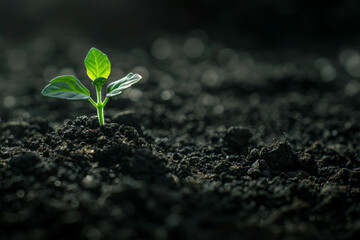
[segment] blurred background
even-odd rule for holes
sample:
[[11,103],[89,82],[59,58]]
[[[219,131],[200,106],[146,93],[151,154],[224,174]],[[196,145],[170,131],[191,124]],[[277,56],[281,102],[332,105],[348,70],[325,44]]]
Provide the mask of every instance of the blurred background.
[[360,2],[355,0],[261,0],[245,1],[229,0],[225,1],[213,0],[121,0],[117,1],[111,0],[98,1],[94,0],[31,0],[15,0],[11,1],[0,0],[0,27],[2,38],[23,41],[44,32],[46,36],[59,37],[74,34],[92,39],[126,47],[143,43],[159,34],[185,34],[194,29],[201,29],[207,32],[211,39],[220,41],[233,46],[249,47],[270,46],[302,47],[306,45],[352,44],[358,39]]
[[[170,125],[175,121],[180,125],[184,119],[193,116],[197,122],[205,120],[208,116],[214,123],[233,124],[234,120],[251,124],[258,118],[249,108],[249,118],[245,120],[239,109],[239,101],[247,107],[249,100],[255,104],[262,103],[266,109],[265,93],[298,91],[302,93],[319,88],[318,82],[335,82],[330,90],[341,89],[349,96],[356,96],[360,90],[360,57],[359,52],[360,0],[328,0],[324,1],[296,0],[254,0],[250,1],[188,0],[101,0],[31,0],[0,0],[0,101],[0,116],[3,121],[18,119],[29,119],[36,116],[44,117],[44,113],[51,112],[45,117],[50,121],[62,121],[67,118],[74,118],[80,114],[95,115],[94,110],[85,102],[66,103],[60,100],[44,99],[40,94],[42,88],[54,77],[60,75],[76,75],[93,92],[93,87],[87,79],[83,61],[89,49],[94,46],[108,54],[113,66],[109,81],[118,79],[131,71],[139,73],[144,77],[142,83],[127,91],[119,98],[114,99],[108,106],[107,117],[113,116],[117,111],[130,109],[147,118],[152,115],[153,121],[146,124],[153,126],[167,118]],[[279,128],[279,134],[283,134],[283,125],[268,126],[268,130]],[[166,127],[163,122],[158,126]]]

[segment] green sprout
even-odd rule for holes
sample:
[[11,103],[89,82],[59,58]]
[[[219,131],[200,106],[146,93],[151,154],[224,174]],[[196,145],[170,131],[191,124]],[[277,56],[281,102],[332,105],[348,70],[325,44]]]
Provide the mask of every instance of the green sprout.
[[111,83],[107,86],[106,91],[107,91],[106,98],[102,102],[101,90],[107,79],[110,74],[111,68],[111,64],[107,56],[99,50],[95,48],[91,48],[84,61],[88,76],[93,81],[92,84],[96,87],[97,99],[96,103],[90,96],[89,90],[77,79],[73,76],[59,76],[51,80],[49,85],[46,86],[41,93],[43,96],[53,98],[69,100],[84,100],[88,99],[97,110],[97,113],[100,125],[104,125],[104,108],[110,98],[121,94],[128,88],[143,78],[138,74],[129,73],[126,77]]

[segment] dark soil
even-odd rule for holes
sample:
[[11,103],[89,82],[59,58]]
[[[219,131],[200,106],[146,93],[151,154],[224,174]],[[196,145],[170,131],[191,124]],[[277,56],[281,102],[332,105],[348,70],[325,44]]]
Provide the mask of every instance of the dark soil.
[[169,40],[173,54],[164,60],[155,59],[149,48],[121,51],[115,48],[104,49],[112,62],[111,82],[131,71],[140,73],[145,78],[121,97],[110,100],[105,110],[107,125],[99,127],[94,109],[89,102],[70,102],[42,98],[40,91],[56,75],[73,72],[93,91],[90,82],[86,77],[82,60],[91,46],[87,41],[65,38],[54,41],[44,38],[38,38],[20,46],[3,45],[0,49],[0,57],[6,63],[0,66],[1,93],[0,98],[0,235],[2,240],[19,239],[123,239],[327,239],[359,239],[360,235],[360,106],[360,85],[335,56],[324,56],[305,52],[232,50],[203,39],[204,51],[196,57],[187,56],[183,49],[184,39],[177,37]]

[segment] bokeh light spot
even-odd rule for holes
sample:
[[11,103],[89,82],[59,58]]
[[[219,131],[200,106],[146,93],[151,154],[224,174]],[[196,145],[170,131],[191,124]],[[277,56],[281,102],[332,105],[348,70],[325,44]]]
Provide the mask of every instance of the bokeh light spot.
[[203,54],[204,50],[204,44],[200,39],[196,38],[190,38],[186,40],[184,46],[184,51],[186,55],[192,58],[196,58],[201,56]]
[[319,71],[321,78],[325,81],[331,81],[335,79],[337,75],[337,71],[329,60],[325,58],[318,58],[314,63],[315,68]]
[[208,69],[202,74],[201,78],[201,82],[205,85],[210,87],[215,86],[217,85],[219,81],[219,77],[218,73],[214,70],[212,69]]
[[159,40],[154,41],[151,47],[151,52],[155,59],[162,60],[166,59],[171,56],[172,52],[172,47],[170,43],[166,40],[162,39],[157,39]]
[[359,81],[353,80],[350,81],[350,82],[346,84],[345,88],[345,92],[348,96],[352,96],[358,93],[360,89],[360,85]]
[[12,96],[6,96],[4,99],[3,104],[5,108],[11,108],[15,106],[16,102],[16,98]]
[[172,99],[174,95],[174,92],[171,90],[165,90],[161,92],[161,99],[165,101]]

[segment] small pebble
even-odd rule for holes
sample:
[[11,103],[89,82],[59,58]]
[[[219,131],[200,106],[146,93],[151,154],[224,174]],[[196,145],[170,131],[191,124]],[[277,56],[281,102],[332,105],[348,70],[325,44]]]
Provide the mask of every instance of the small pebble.
[[39,156],[37,153],[31,152],[26,152],[18,155],[16,155],[11,158],[9,164],[10,162],[11,167],[16,168],[26,169],[32,167],[41,161]]
[[233,126],[229,128],[226,133],[225,140],[231,148],[232,148],[236,151],[241,151],[244,147],[248,146],[250,142],[252,137],[252,133],[251,132],[248,128],[240,126]]

